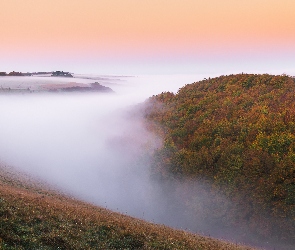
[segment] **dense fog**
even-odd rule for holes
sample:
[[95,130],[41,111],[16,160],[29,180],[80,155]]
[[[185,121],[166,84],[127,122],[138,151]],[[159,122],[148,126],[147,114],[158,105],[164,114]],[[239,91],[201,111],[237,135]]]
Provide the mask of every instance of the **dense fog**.
[[[71,82],[86,84],[98,81],[103,85],[113,89],[115,93],[17,93],[0,95],[0,113],[1,117],[0,130],[0,158],[1,164],[5,164],[26,172],[45,181],[56,188],[82,200],[126,214],[154,222],[185,229],[204,234],[239,241],[236,235],[241,233],[238,227],[225,231],[221,223],[213,228],[204,220],[202,215],[210,201],[209,193],[198,194],[198,188],[202,185],[201,189],[207,188],[200,183],[188,182],[183,186],[170,183],[160,183],[151,177],[150,166],[150,157],[154,149],[162,144],[160,138],[146,130],[141,114],[133,114],[134,108],[137,104],[142,103],[150,96],[166,91],[176,92],[181,86],[203,79],[202,75],[184,75],[127,77],[119,76],[85,76],[80,75],[73,79],[56,79],[37,77],[30,78],[18,77],[14,78],[0,77],[1,86],[32,86],[36,84],[61,84]],[[182,200],[195,198],[194,204],[198,206],[189,210]],[[219,197],[225,205],[229,202],[225,197]],[[248,235],[249,243],[253,237]]]
[[[128,113],[134,105],[142,102],[151,95],[167,91],[175,92],[185,84],[196,81],[201,76],[171,76],[109,77],[79,76],[75,79],[63,79],[59,81],[75,81],[85,83],[99,80],[104,85],[112,88],[116,92],[111,94],[101,93],[45,93],[7,94],[0,95],[0,113],[1,117],[0,132],[1,143],[0,148],[1,161],[7,164],[30,173],[67,192],[79,198],[108,208],[152,221],[168,223],[169,219],[163,219],[166,212],[165,202],[158,189],[157,184],[151,181],[149,169],[149,154],[161,143],[160,139],[146,130],[140,118],[131,117]],[[60,82],[56,79],[31,77],[21,77],[17,78],[0,78],[1,85],[14,84],[13,85],[47,83],[51,81]]]

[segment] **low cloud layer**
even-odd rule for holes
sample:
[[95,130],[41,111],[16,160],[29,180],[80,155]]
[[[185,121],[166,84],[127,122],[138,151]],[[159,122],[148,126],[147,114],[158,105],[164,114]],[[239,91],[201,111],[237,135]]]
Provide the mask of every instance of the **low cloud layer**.
[[55,186],[80,198],[108,208],[135,216],[152,220],[159,220],[161,216],[153,213],[160,208],[157,202],[162,199],[157,196],[157,189],[150,179],[148,154],[160,143],[159,138],[145,130],[141,120],[128,117],[127,112],[132,106],[143,101],[150,96],[165,91],[175,91],[189,81],[193,82],[193,76],[183,78],[179,76],[169,77],[133,77],[116,79],[116,84],[108,84],[117,92],[113,94],[44,94],[4,95],[0,96],[0,113],[1,117],[0,134],[1,141],[0,148],[0,157],[1,161],[37,176]]
[[[210,201],[206,192],[201,195],[197,195],[199,187],[206,191],[206,186],[196,183],[187,183],[183,186],[170,183],[159,183],[150,178],[150,155],[156,147],[161,144],[161,139],[146,130],[140,116],[132,116],[127,112],[135,105],[142,102],[151,95],[160,93],[164,91],[176,91],[185,84],[199,80],[204,78],[200,76],[168,76],[124,77],[106,80],[103,84],[114,89],[115,94],[84,93],[80,94],[42,94],[0,95],[0,113],[1,117],[0,130],[0,161],[40,178],[60,189],[80,199],[117,211],[158,223],[166,224],[170,226],[192,230],[203,234],[237,240],[236,236],[238,228],[225,231],[220,224],[213,228],[208,227],[208,223],[203,220],[203,212],[211,213],[205,208]],[[196,207],[187,210],[184,199],[195,199]],[[220,197],[224,203],[228,202],[224,197]],[[81,81],[93,81],[93,75],[90,79]]]

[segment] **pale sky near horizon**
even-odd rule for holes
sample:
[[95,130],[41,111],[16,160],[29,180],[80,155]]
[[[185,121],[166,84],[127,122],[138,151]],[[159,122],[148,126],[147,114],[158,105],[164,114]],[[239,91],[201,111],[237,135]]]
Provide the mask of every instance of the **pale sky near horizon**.
[[217,72],[223,74],[242,72],[267,73],[285,73],[295,75],[295,0],[183,0],[123,0],[1,0],[0,17],[1,28],[0,37],[0,71],[44,71],[61,70],[79,73],[114,74],[183,74],[210,73]]

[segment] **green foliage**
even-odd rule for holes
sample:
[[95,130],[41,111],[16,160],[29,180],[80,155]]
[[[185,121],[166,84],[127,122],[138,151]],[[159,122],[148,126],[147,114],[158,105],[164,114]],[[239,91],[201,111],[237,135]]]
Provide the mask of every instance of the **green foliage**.
[[143,247],[144,245],[144,241],[137,238],[130,234],[126,234],[122,236],[123,237],[112,239],[108,244],[110,249],[139,249]]
[[[212,190],[223,194],[237,205],[223,214],[231,224],[236,224],[235,213],[245,214],[244,218],[240,219],[248,228],[252,228],[256,234],[269,238],[283,239],[295,244],[294,232],[295,228],[295,99],[295,79],[285,75],[269,75],[239,74],[214,78],[187,85],[179,90],[177,94],[168,98],[164,93],[153,97],[148,100],[149,106],[157,107],[149,110],[146,114],[146,119],[153,124],[152,128],[173,146],[173,150],[158,148],[154,162],[154,170],[163,176],[177,178],[184,180],[193,178],[210,181]],[[194,206],[192,200],[190,206]]]

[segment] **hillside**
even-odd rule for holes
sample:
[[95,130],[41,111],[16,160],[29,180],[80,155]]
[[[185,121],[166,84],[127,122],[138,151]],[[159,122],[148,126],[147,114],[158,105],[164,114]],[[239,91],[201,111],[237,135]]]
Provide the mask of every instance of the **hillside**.
[[[149,123],[149,128],[163,138],[164,144],[155,152],[153,170],[155,178],[176,183],[175,196],[179,197],[191,213],[197,217],[201,215],[206,223],[216,226],[222,225],[224,229],[237,228],[241,230],[241,238],[250,233],[259,242],[273,242],[269,244],[295,244],[295,87],[295,82],[294,78],[284,75],[275,76],[271,75],[238,74],[208,79],[184,86],[175,94],[167,92],[152,97],[146,102],[145,116]],[[200,196],[206,197],[206,201],[202,203],[198,202]]]
[[20,174],[9,168],[1,166],[0,171],[0,249],[96,249],[201,249],[205,250],[224,249],[230,250],[235,249],[245,250],[250,248],[215,240],[207,237],[203,237],[178,230],[174,230],[162,225],[157,225],[150,223],[117,213],[112,212],[106,209],[82,202],[50,190],[43,185],[39,183],[27,176]]

